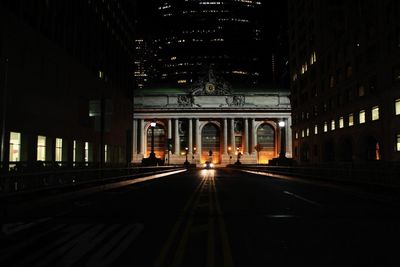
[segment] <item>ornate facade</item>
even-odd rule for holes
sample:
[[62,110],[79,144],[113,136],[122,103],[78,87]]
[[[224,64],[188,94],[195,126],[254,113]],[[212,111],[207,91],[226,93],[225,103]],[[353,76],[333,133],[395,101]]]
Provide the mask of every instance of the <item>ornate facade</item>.
[[[137,90],[134,99],[133,137],[133,163],[140,163],[142,159],[150,155],[152,134],[154,139],[154,151],[157,157],[171,164],[182,164],[186,159],[191,163],[200,164],[210,160],[214,163],[224,165],[236,162],[240,152],[240,162],[245,163],[266,163],[271,159],[279,155],[281,130],[278,126],[279,121],[284,120],[289,127],[282,128],[285,132],[286,156],[291,158],[291,126],[289,91],[263,89],[253,91],[245,90],[241,91],[237,90],[233,91],[227,83],[219,82],[210,70],[208,77],[196,83],[191,90],[185,91],[178,89]],[[151,129],[150,122],[157,122],[153,132]],[[257,144],[261,144],[262,150],[257,152],[255,148]]]

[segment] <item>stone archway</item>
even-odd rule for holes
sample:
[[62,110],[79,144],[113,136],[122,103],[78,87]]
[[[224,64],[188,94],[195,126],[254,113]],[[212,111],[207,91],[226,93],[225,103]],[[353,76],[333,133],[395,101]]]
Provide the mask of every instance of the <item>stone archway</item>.
[[218,126],[216,124],[212,123],[208,123],[202,128],[201,141],[201,149],[202,147],[201,156],[201,162],[210,161],[211,161],[215,164],[219,164],[221,162],[220,143],[220,130]]
[[257,144],[260,144],[262,149],[259,151],[258,156],[259,156],[258,163],[263,164],[268,163],[268,161],[275,157],[276,157],[276,153],[275,132],[274,127],[267,123],[262,123],[257,129]]
[[[154,129],[154,151],[157,158],[159,158],[164,159],[166,152],[166,133],[165,128],[162,124],[158,123],[157,123],[155,128]],[[147,158],[150,154],[151,150],[152,129],[149,126],[146,131],[146,137],[147,141],[146,144]]]

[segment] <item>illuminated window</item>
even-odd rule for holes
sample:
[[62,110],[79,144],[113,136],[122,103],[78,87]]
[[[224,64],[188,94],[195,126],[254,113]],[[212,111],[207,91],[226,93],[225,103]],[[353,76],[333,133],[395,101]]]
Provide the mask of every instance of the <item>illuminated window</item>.
[[99,78],[102,79],[103,79],[104,75],[104,74],[100,69],[98,73],[99,74]]
[[350,113],[349,116],[348,126],[353,126],[354,124],[354,117],[352,113]]
[[38,136],[37,141],[37,161],[45,161],[46,159],[46,137],[44,136]]
[[15,162],[20,161],[21,149],[21,134],[17,132],[10,132],[9,152],[9,161],[11,162]]
[[308,137],[310,133],[310,129],[308,127],[306,130],[306,136]]
[[358,87],[358,96],[361,97],[365,95],[365,89],[363,85],[362,85]]
[[395,104],[395,113],[396,115],[400,115],[400,99],[396,99]]
[[328,130],[328,123],[326,122],[324,122],[324,132],[327,132]]
[[315,125],[314,128],[314,134],[317,135],[318,133],[318,125]]
[[87,142],[85,142],[85,152],[84,161],[87,162],[89,161],[89,143]]
[[365,123],[365,110],[361,110],[359,113],[359,123],[361,124]]
[[334,131],[335,129],[335,120],[332,120],[331,123],[331,130]]
[[76,156],[77,152],[76,145],[76,140],[73,140],[73,162],[76,162]]
[[55,151],[55,161],[60,162],[62,161],[62,139],[60,138],[56,138]]
[[108,145],[104,145],[104,161],[106,164],[108,157]]
[[379,120],[379,106],[374,106],[371,111],[371,117],[372,121]]
[[399,152],[400,152],[400,134],[397,134],[396,141],[396,151]]
[[302,130],[301,133],[301,137],[304,138],[305,134],[304,135],[304,130]]
[[343,128],[344,126],[344,119],[345,118],[341,117],[339,119],[339,128]]
[[298,137],[298,132],[295,132],[295,139],[298,139],[299,135]]

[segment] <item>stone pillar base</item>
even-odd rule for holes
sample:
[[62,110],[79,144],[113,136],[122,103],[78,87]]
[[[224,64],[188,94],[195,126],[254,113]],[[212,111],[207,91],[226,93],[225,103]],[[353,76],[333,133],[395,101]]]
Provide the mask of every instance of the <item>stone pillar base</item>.
[[141,154],[134,154],[132,158],[132,163],[141,163],[143,158],[143,155]]

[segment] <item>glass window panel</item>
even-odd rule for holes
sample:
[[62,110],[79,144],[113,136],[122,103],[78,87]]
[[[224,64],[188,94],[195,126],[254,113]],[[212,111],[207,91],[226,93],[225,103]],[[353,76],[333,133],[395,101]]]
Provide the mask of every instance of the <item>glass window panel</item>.
[[21,134],[17,132],[10,132],[9,152],[9,161],[11,162],[15,162],[20,161],[21,147]]
[[396,115],[400,115],[400,99],[397,99],[395,102],[395,113]]
[[349,114],[349,120],[348,124],[349,126],[353,126],[354,124],[354,116],[351,112],[351,114]]
[[46,157],[46,137],[44,136],[38,136],[37,141],[37,161],[45,161]]
[[361,110],[359,113],[359,123],[361,124],[365,123],[365,110]]
[[55,156],[55,161],[60,162],[62,161],[62,139],[60,138],[56,138]]
[[379,108],[378,106],[374,106],[372,109],[372,113],[371,115],[372,121],[379,120]]
[[339,128],[343,128],[344,126],[344,118],[342,117],[340,117],[339,122]]

